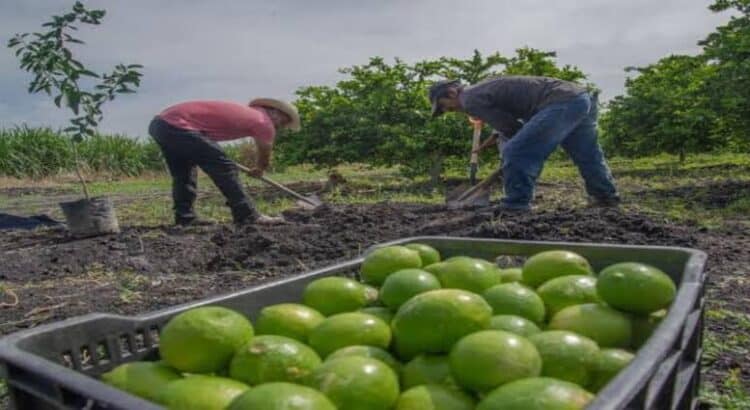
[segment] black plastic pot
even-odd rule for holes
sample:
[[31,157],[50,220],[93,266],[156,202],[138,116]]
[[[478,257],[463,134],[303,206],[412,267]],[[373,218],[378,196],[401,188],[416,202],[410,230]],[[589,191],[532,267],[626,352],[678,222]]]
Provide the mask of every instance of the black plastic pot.
[[59,204],[65,216],[68,227],[73,237],[78,238],[82,238],[115,233],[119,233],[120,231],[114,205],[111,199],[107,197],[94,197],[96,198],[83,199],[70,202],[63,202]]

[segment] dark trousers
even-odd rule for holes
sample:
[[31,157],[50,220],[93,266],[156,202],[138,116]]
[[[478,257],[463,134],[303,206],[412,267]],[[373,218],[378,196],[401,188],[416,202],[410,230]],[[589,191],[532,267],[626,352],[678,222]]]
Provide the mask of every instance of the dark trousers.
[[243,190],[235,164],[231,161],[217,143],[209,139],[200,132],[181,129],[173,126],[156,116],[149,125],[149,133],[160,147],[167,164],[173,180],[173,198],[176,223],[188,223],[196,218],[193,207],[197,194],[197,167],[199,167],[208,175],[223,194],[232,213],[235,222],[243,222],[249,219],[254,220],[258,215],[253,204]]
[[544,163],[551,153],[559,146],[564,149],[576,165],[585,182],[587,193],[594,201],[617,203],[619,199],[613,177],[598,141],[597,128],[597,109],[596,98],[586,92],[570,100],[549,105],[545,107],[533,116],[502,148],[502,161],[505,196],[503,203],[507,208],[527,209],[532,198],[536,181],[542,170]]

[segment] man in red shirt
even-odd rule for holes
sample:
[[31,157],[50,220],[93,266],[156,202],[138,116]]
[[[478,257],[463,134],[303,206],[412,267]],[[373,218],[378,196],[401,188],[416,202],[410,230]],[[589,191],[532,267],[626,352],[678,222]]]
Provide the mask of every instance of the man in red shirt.
[[300,127],[300,118],[295,107],[283,101],[265,98],[252,100],[248,105],[233,102],[205,100],[185,102],[166,108],[151,121],[148,131],[161,148],[173,180],[173,196],[176,225],[189,225],[197,222],[193,206],[197,192],[197,167],[201,168],[212,180],[225,197],[236,224],[273,222],[277,219],[260,214],[245,193],[240,182],[237,168],[216,142],[249,137],[254,138],[258,154],[257,163],[251,173],[256,176],[262,176],[270,162],[274,140],[278,129],[287,128],[298,131]]

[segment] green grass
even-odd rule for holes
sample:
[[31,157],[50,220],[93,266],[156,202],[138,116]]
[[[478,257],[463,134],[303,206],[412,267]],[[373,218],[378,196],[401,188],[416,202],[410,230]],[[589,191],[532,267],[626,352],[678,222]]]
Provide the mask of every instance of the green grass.
[[[609,162],[628,208],[660,215],[676,221],[695,221],[700,225],[714,229],[729,220],[747,224],[744,216],[750,212],[750,195],[741,195],[720,208],[706,200],[727,181],[750,182],[750,157],[744,154],[709,154],[691,155],[682,163],[674,156],[667,154],[634,159],[611,158]],[[150,223],[165,217],[171,183],[157,146],[148,139],[140,141],[117,135],[98,135],[79,144],[79,149],[85,168],[84,176],[94,180],[88,184],[92,195],[147,198],[140,204],[124,204],[125,214]],[[67,173],[63,183],[51,183],[73,197],[81,191],[71,174],[74,169],[72,145],[56,131],[48,128],[17,127],[10,129],[0,129],[0,176],[60,179]],[[333,202],[373,203],[383,200],[434,203],[443,202],[439,191],[426,190],[427,177],[405,178],[395,169],[372,168],[362,165],[338,166],[338,170],[357,189],[348,191],[347,195],[333,194],[329,200]],[[576,167],[563,155],[555,155],[543,170],[540,182],[574,189],[582,193],[578,197],[563,199],[574,205],[584,204],[582,184]],[[269,176],[282,183],[323,180],[328,176],[325,170],[306,165],[281,168]],[[208,200],[198,206],[208,217],[223,221],[228,218],[219,201]],[[24,197],[29,208],[52,213],[55,206],[35,204],[46,201],[47,195]],[[260,198],[258,208],[273,213],[294,202],[289,200],[267,202]],[[480,168],[480,178],[495,170],[498,161],[491,156],[484,156]],[[464,166],[455,166],[444,173],[447,178],[463,179],[468,176]],[[18,200],[0,195],[0,206],[12,209],[25,208]],[[216,195],[215,189],[207,178],[200,178],[200,190]],[[225,148],[233,159],[241,157],[241,148],[234,144]],[[27,185],[29,180],[17,180],[14,184]],[[257,181],[249,181],[250,185],[262,185]],[[461,160],[449,162],[453,164],[462,164]],[[37,181],[46,184],[48,180]]]
[[[705,155],[688,156],[687,162],[681,164],[673,157],[667,155],[629,160],[614,158],[610,163],[627,208],[668,218],[679,222],[691,220],[710,228],[718,227],[727,222],[747,224],[750,207],[750,196],[742,193],[724,207],[712,207],[704,203],[716,188],[729,181],[750,182],[750,160],[747,156],[734,154],[716,155]],[[382,201],[428,203],[443,203],[443,191],[427,189],[427,177],[409,178],[402,176],[397,169],[372,168],[356,164],[337,167],[337,171],[347,180],[346,191],[333,192],[325,199],[334,203],[370,203]],[[119,215],[124,223],[152,225],[171,221],[171,179],[162,171],[134,178],[98,178],[88,184],[92,195],[108,195],[115,198]],[[568,160],[548,162],[539,181],[546,191],[573,205],[584,204],[583,186],[576,167]],[[230,217],[223,200],[209,179],[201,174],[198,185],[201,195],[196,207],[203,217],[220,221],[228,221]],[[18,198],[0,193],[0,208],[30,212],[44,212],[59,216],[55,197],[46,193]],[[303,165],[287,167],[279,172],[272,172],[268,176],[282,183],[306,181],[325,181],[328,171]],[[11,181],[9,185],[24,186],[53,186],[70,199],[77,197],[80,190],[74,177],[62,180],[53,178],[37,182],[25,180]],[[259,210],[274,214],[294,204],[293,199],[284,198],[274,200],[256,198]],[[454,179],[466,179],[466,169],[450,169],[445,176]],[[480,177],[489,174],[497,164],[488,162],[480,168]],[[251,186],[262,187],[262,182],[243,177],[243,181]],[[690,189],[690,195],[675,195],[673,190]],[[550,206],[542,202],[539,207]]]
[[[722,354],[730,354],[734,357],[750,357],[750,315],[720,307],[706,310],[706,321],[721,322],[726,329],[732,329],[719,334],[707,329],[704,334],[703,345],[704,352],[702,365],[704,370],[709,370]],[[715,408],[730,410],[750,409],[750,392],[747,386],[743,386],[739,371],[741,369],[731,369],[721,384],[703,383],[701,393],[701,399]],[[711,301],[713,305],[721,306],[721,301]]]
[[[74,171],[75,167],[74,147],[70,139],[49,128],[32,128],[21,126],[8,129],[0,129],[0,175],[22,178],[41,178]],[[164,168],[158,146],[150,140],[142,141],[122,135],[105,135],[97,134],[76,145],[78,150],[82,166],[85,172],[118,176],[136,176],[148,171],[160,170]]]
[[710,405],[712,409],[731,410],[743,410],[750,409],[750,392],[746,386],[744,386],[739,375],[739,369],[732,369],[722,384],[722,391],[720,392],[716,386],[709,384],[704,384],[701,390],[700,396],[702,401]]

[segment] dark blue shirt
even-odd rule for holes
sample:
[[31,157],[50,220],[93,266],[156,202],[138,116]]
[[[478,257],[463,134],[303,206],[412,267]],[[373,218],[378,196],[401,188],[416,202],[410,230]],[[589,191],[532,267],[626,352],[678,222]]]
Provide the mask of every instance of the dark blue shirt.
[[464,87],[459,97],[464,110],[470,115],[483,121],[507,136],[512,136],[523,125],[519,120],[526,122],[541,109],[548,105],[568,100],[588,91],[583,86],[570,82],[549,77],[533,76],[500,76],[483,81],[474,85]]

